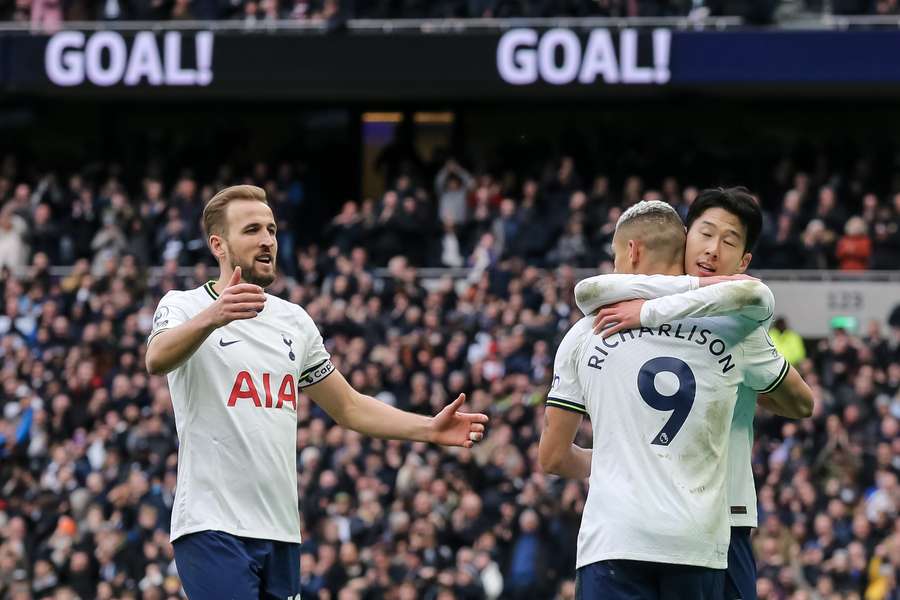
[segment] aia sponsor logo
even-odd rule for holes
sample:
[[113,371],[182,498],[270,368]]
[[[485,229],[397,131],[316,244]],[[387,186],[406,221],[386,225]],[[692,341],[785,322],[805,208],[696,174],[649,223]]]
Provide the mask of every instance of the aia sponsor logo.
[[268,373],[262,373],[262,390],[258,389],[249,371],[241,371],[237,375],[228,398],[227,407],[234,407],[239,401],[252,402],[255,407],[266,408],[283,408],[288,404],[296,412],[296,383],[293,375],[289,373],[284,375],[277,387],[277,396],[273,396],[272,374]]

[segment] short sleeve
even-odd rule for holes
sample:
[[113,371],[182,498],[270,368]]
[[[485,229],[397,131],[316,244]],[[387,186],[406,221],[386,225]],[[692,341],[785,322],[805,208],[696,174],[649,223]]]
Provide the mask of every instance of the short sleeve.
[[148,337],[148,342],[161,332],[178,326],[189,320],[190,317],[187,311],[187,307],[184,301],[184,292],[172,290],[166,293],[160,301],[154,313],[152,324],[151,332]]
[[304,388],[320,382],[333,373],[335,368],[330,359],[330,355],[324,345],[324,341],[313,320],[301,308],[300,325],[306,341],[306,355],[301,364],[301,370],[298,383],[299,388]]
[[547,406],[552,406],[587,415],[584,399],[577,377],[577,368],[576,361],[578,345],[582,335],[580,324],[576,324],[566,335],[560,344],[555,357],[553,379],[546,403]]
[[789,371],[789,363],[777,350],[764,327],[757,327],[742,341],[741,346],[744,356],[744,385],[760,393],[769,393],[780,385]]

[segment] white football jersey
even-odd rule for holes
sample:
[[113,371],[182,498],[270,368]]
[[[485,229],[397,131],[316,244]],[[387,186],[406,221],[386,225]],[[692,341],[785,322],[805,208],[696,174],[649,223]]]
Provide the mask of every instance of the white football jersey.
[[[754,440],[754,420],[759,392],[741,384],[738,390],[738,397],[732,422],[728,456],[728,475],[729,516],[732,527],[756,527],[758,523],[757,497],[752,466],[752,448]],[[576,296],[579,307],[588,315],[600,306],[631,298],[653,299],[698,289],[699,279],[691,276],[631,275],[612,274],[585,279],[576,286]],[[652,312],[657,320],[670,320],[680,316],[710,315],[731,312],[733,317],[755,323],[759,330],[752,334],[758,343],[764,342],[774,350],[774,345],[767,333],[774,315],[774,301],[736,306],[734,302],[727,299],[728,291],[735,283],[706,287],[707,303],[675,300],[647,303],[642,313]],[[775,389],[789,372],[789,364],[785,360],[781,374],[765,392]],[[717,294],[713,299],[708,294]]]
[[[167,374],[179,441],[177,483],[170,534],[172,542],[185,534],[206,530],[217,530],[238,536],[297,543],[301,542],[296,464],[297,390],[320,381],[335,370],[316,325],[302,308],[269,294],[262,312],[252,319],[234,321],[214,331],[185,363]],[[155,313],[150,340],[159,333],[182,324],[212,304],[217,297],[211,282],[190,291],[171,291],[163,297]]]
[[592,333],[592,319],[586,316],[568,332],[556,353],[554,381],[546,404],[590,415],[594,435],[590,487],[578,539],[577,567],[604,560],[621,559],[725,568],[730,537],[726,478],[729,435],[739,385],[764,391],[779,377],[785,361],[753,336],[749,321],[725,317],[687,319],[621,332],[604,340]]
[[[788,373],[790,366],[784,358],[782,372],[767,389],[758,391],[742,385],[738,391],[738,398],[731,427],[728,458],[728,488],[730,524],[734,527],[758,527],[758,509],[755,482],[752,465],[752,449],[754,441],[754,420],[757,407],[758,394],[770,392],[780,385]],[[778,354],[767,332],[772,319],[768,318],[752,335],[757,344],[765,343],[771,353]]]

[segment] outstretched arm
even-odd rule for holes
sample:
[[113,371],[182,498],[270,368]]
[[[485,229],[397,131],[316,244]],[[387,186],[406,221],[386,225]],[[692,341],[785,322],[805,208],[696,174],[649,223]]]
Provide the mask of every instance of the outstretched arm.
[[466,398],[462,393],[454,401],[432,418],[400,410],[369,396],[357,392],[339,372],[335,371],[317,383],[304,388],[305,392],[331,416],[339,425],[373,437],[428,442],[443,445],[471,448],[474,443],[482,439],[488,418],[485,414],[457,412]]

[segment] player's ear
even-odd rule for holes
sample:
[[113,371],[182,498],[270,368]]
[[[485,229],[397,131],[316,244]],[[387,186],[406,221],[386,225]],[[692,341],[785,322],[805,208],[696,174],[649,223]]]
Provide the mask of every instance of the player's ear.
[[216,259],[220,261],[225,258],[226,253],[225,250],[223,240],[221,237],[215,234],[210,234],[208,243],[211,250]]
[[744,254],[738,267],[737,273],[742,274],[747,270],[752,259],[752,254],[748,252]]
[[629,262],[633,268],[635,266],[640,262],[641,249],[639,244],[636,240],[630,239],[628,242],[628,254]]

